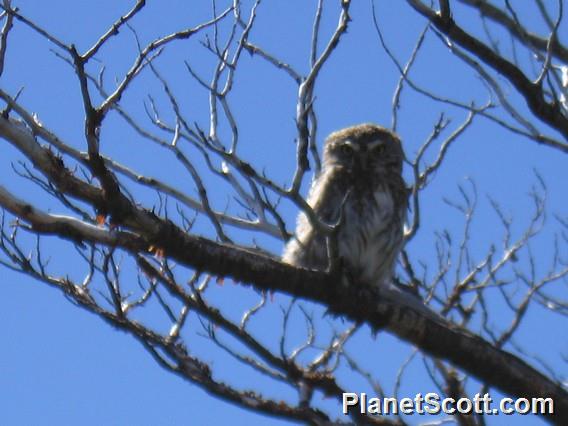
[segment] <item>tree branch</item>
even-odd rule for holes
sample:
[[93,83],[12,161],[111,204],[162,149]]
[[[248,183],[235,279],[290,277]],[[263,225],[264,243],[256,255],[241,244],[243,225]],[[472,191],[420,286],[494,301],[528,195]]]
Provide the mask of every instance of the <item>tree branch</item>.
[[375,330],[385,328],[399,337],[415,345],[431,356],[448,360],[484,383],[510,395],[530,398],[534,397],[553,398],[556,412],[548,418],[554,424],[566,424],[568,420],[568,392],[517,357],[495,347],[480,337],[441,320],[436,320],[410,308],[381,300],[376,294],[359,286],[344,287],[326,273],[295,268],[268,257],[233,246],[217,243],[204,238],[186,234],[171,223],[159,220],[159,232],[143,236],[121,231],[106,231],[68,217],[60,217],[41,212],[29,204],[15,197],[0,186],[0,205],[31,225],[33,231],[42,234],[52,234],[76,241],[85,241],[121,248],[133,254],[148,252],[153,245],[163,249],[166,256],[181,264],[222,277],[230,277],[244,286],[251,285],[260,290],[277,291],[323,304],[328,307],[331,313],[344,316],[352,321],[365,323]]

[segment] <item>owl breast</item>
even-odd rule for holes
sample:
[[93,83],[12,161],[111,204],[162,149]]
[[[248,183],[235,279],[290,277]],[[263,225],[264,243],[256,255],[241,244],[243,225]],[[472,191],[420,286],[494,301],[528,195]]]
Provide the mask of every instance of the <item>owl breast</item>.
[[353,202],[346,202],[344,209],[344,218],[338,233],[338,252],[351,276],[366,285],[379,286],[392,278],[397,256],[402,242],[404,217],[405,211],[397,211],[393,195],[389,188],[383,185],[379,185],[374,191],[368,190],[358,192],[355,187],[349,197],[353,197]]

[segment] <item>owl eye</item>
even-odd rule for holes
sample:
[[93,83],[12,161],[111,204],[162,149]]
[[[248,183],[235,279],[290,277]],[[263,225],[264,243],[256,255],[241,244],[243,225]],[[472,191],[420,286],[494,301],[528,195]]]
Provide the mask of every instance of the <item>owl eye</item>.
[[353,153],[353,149],[350,145],[344,144],[342,145],[341,145],[339,149],[341,154],[348,156],[352,155]]
[[380,155],[384,154],[384,153],[386,149],[385,145],[382,144],[377,146],[373,149],[373,153],[376,155]]

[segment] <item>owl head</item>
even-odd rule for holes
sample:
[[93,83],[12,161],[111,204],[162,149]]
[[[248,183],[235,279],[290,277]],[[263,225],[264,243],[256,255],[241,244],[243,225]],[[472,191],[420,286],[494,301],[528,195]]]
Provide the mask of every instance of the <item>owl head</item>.
[[325,142],[324,151],[324,167],[340,167],[349,172],[355,172],[361,175],[365,175],[361,172],[394,173],[401,174],[404,155],[400,140],[396,134],[386,128],[370,123],[365,123],[340,130],[330,134]]

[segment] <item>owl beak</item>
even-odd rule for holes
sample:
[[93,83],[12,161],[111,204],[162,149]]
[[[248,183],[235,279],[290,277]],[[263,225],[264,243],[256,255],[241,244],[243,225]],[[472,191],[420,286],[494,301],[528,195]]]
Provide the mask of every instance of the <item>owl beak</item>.
[[357,171],[363,169],[364,167],[364,161],[361,160],[361,158],[355,158],[355,157],[351,159],[351,168],[353,171]]

